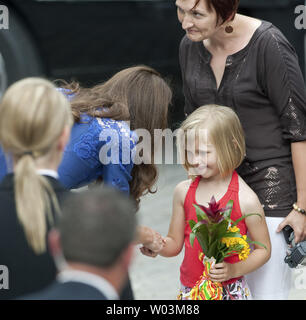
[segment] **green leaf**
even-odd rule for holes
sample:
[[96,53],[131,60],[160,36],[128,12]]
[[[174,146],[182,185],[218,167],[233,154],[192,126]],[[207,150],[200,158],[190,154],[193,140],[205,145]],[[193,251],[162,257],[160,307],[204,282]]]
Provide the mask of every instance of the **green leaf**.
[[226,219],[230,218],[233,206],[233,200],[229,200],[226,206],[226,207],[230,207],[225,211],[224,210],[223,217]]
[[196,237],[205,255],[207,255],[208,249],[207,243],[204,238],[202,234],[198,233],[197,235],[196,233]]
[[225,253],[227,250],[227,248],[225,244],[219,241],[218,244],[217,252],[218,251],[216,258],[215,256],[217,263],[222,262],[223,262],[225,254]]
[[197,225],[196,223],[192,229],[193,232],[197,232],[198,230],[201,226],[202,224],[203,226],[203,222],[201,221],[197,223]]
[[193,229],[196,224],[197,223],[193,220],[188,220],[189,225],[191,229],[192,231]]
[[243,249],[244,247],[245,246],[241,244],[237,244],[229,248],[232,248],[232,250],[239,251]]
[[249,213],[251,214],[244,215],[238,219],[233,223],[231,227],[232,227],[236,226],[239,222],[248,217],[254,215],[258,215],[256,216],[262,217],[260,214],[256,213]]
[[217,253],[218,253],[217,249],[218,245],[218,240],[215,241],[211,244],[210,245],[208,249],[208,257],[216,257]]
[[260,246],[265,248],[267,251],[267,247],[263,244],[261,242],[255,241],[248,241],[249,244],[256,244]]
[[227,220],[223,220],[223,221],[219,223],[214,226],[214,230],[216,239],[220,239],[223,238],[223,237],[226,233],[228,228],[229,222]]
[[222,237],[226,238],[233,237],[242,238],[242,235],[238,232],[228,232]]
[[195,207],[196,211],[196,213],[198,221],[199,222],[203,220],[208,221],[206,222],[210,222],[209,219],[206,214],[200,207],[195,204],[192,205]]
[[191,232],[190,235],[189,239],[190,241],[191,246],[193,247],[194,241],[196,236],[195,233]]
[[196,236],[201,247],[206,256],[209,248],[209,243],[210,241],[208,229],[206,225],[201,225],[198,229],[196,233]]

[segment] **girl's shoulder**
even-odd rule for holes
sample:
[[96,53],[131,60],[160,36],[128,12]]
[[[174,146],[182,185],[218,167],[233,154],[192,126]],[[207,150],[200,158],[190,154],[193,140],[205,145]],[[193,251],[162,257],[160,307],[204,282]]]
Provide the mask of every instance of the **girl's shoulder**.
[[256,194],[244,180],[239,176],[238,175],[239,189],[239,202],[242,214],[253,213],[257,212],[258,213],[262,212],[263,211],[262,206],[257,195]]
[[183,204],[185,200],[187,193],[192,182],[192,180],[190,179],[182,181],[181,182],[177,184],[174,190],[174,200],[176,200],[182,203]]

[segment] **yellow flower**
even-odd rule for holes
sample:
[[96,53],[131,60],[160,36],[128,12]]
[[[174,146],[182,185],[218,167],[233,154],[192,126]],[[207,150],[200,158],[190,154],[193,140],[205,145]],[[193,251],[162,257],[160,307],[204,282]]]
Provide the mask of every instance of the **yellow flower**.
[[[250,250],[249,244],[248,244],[246,235],[241,236],[243,237],[237,237],[223,238],[222,237],[221,242],[224,243],[228,248],[233,247],[233,250],[236,245],[242,245],[243,247],[238,254],[240,260],[244,260],[249,256]],[[228,230],[229,232],[240,233],[240,229],[236,226],[232,227],[231,226]]]
[[[226,238],[222,238],[221,241],[222,243],[226,244],[227,247],[234,246],[234,245],[239,243],[239,239],[241,238],[233,237],[224,237]],[[232,227],[229,227],[228,230],[230,232],[236,233],[240,233],[240,229],[236,226]]]
[[236,226],[232,227],[230,227],[227,229],[231,232],[235,232],[234,233],[240,232],[240,229]]
[[239,254],[239,258],[240,260],[244,260],[249,256],[250,252],[250,248],[248,242],[246,240],[247,238],[244,234],[243,238],[240,243],[241,244],[243,245],[243,249],[241,250]]

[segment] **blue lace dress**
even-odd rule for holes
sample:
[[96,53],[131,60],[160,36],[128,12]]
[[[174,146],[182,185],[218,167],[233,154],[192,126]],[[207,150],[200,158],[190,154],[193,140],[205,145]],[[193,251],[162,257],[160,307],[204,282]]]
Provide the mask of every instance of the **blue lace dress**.
[[83,114],[79,123],[75,123],[72,128],[70,140],[64,152],[62,161],[58,169],[60,180],[64,186],[70,189],[78,188],[88,184],[102,177],[104,184],[113,186],[124,192],[129,193],[129,183],[132,179],[131,174],[136,147],[138,139],[136,133],[131,131],[127,123],[123,121],[118,121],[107,118],[96,118]]
[[[63,158],[58,170],[61,183],[68,189],[75,189],[89,184],[101,178],[105,184],[112,186],[126,193],[130,192],[129,183],[132,178],[131,173],[133,166],[133,161],[138,140],[137,134],[130,129],[128,123],[108,118],[95,118],[86,114],[82,114],[79,123],[75,123],[72,128],[69,142],[64,151]],[[61,88],[56,89],[63,93],[69,100],[73,99],[74,95],[69,93],[69,90]]]

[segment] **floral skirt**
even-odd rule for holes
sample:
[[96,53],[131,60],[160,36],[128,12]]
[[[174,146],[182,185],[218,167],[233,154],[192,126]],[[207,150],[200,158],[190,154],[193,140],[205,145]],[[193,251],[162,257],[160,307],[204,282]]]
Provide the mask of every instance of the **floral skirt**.
[[[252,300],[252,298],[250,290],[244,277],[232,283],[225,285],[223,285],[222,300]],[[184,295],[188,294],[191,290],[192,288],[181,285],[181,290],[178,298],[181,300],[185,300]]]

